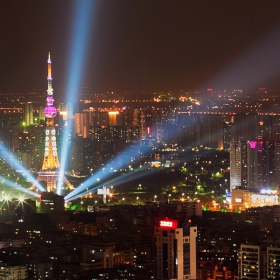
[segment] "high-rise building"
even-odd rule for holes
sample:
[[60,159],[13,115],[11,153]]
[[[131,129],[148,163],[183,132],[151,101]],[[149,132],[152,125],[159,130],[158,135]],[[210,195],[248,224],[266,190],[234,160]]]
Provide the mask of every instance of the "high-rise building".
[[268,188],[274,186],[275,176],[275,166],[274,159],[275,157],[274,152],[275,148],[274,142],[268,141],[261,137],[257,137],[259,138],[255,141],[248,141],[248,153],[247,157],[248,169],[248,188],[251,189],[258,190],[262,188]]
[[25,125],[30,126],[28,125],[33,125],[33,105],[31,104],[26,104],[24,111],[24,119]]
[[27,279],[27,267],[24,265],[11,266],[9,265],[1,265],[0,270],[0,279]]
[[18,151],[17,156],[25,167],[28,169],[31,169],[32,167],[32,156],[30,151]]
[[71,103],[66,104],[62,103],[60,103],[58,107],[58,110],[60,114],[61,115],[64,122],[66,122],[70,119],[73,119],[73,107]]
[[274,133],[273,132],[274,139],[272,140],[280,141],[280,117],[278,116],[274,116],[272,128]]
[[139,113],[140,115],[139,114],[139,119],[138,123],[139,121],[141,140],[146,140],[146,122],[145,113],[142,109]]
[[247,188],[248,186],[248,181],[247,183],[248,178],[247,169],[248,171],[247,164],[247,143],[246,139],[242,138],[241,138],[237,141],[233,140],[230,144],[230,191],[234,188],[242,186],[242,187]]
[[11,122],[9,121],[2,120],[0,123],[0,128],[1,140],[0,140],[3,145],[7,148],[13,152],[15,152],[19,147],[19,125]]
[[239,252],[239,260],[238,265],[239,275],[239,279],[251,279],[249,280],[258,279],[280,279],[280,248],[276,247],[272,245],[267,246],[265,245],[241,244]]
[[45,120],[44,111],[44,107],[43,106],[39,106],[39,122],[43,122]]
[[17,149],[19,148],[19,125],[17,124],[12,123],[10,126],[11,138],[11,151],[13,151],[13,152]]
[[[61,175],[63,180],[70,189],[74,188],[70,183],[65,177],[64,175],[60,174],[59,169],[60,166],[58,157],[56,135],[56,131],[54,123],[54,119],[57,113],[56,107],[54,107],[53,91],[52,84],[51,66],[50,53],[48,59],[48,73],[47,80],[48,82],[47,97],[46,99],[47,105],[44,110],[44,114],[46,119],[45,138],[45,142],[44,157],[43,161],[42,170],[38,172],[38,176],[37,181],[46,181],[46,187],[48,192],[56,190],[56,183]],[[34,184],[30,187],[34,189]]]
[[177,116],[177,120],[178,132],[175,134],[178,134],[178,140],[179,144],[188,147],[197,147],[201,146],[216,149],[223,149],[223,122],[222,115],[206,114],[191,114],[187,112],[178,112]]
[[49,213],[52,211],[59,212],[64,211],[64,197],[56,194],[52,192],[42,192],[40,198],[40,209],[41,213]]
[[210,115],[200,115],[200,126],[201,132],[200,145],[207,147],[218,149],[223,149],[223,126],[222,119],[221,115],[212,115],[208,114]]
[[70,170],[73,172],[77,174],[81,173],[84,171],[83,169],[84,153],[83,140],[87,140],[81,137],[75,137],[75,139],[73,139],[73,142],[71,146],[71,151]]
[[274,180],[276,181],[274,181],[276,186],[280,186],[280,141],[276,141],[275,144],[275,175]]
[[75,127],[74,133],[74,137],[76,137],[80,136],[83,138],[89,138],[89,125],[88,114],[84,113],[76,113],[74,118],[75,122],[74,128]]
[[122,121],[122,117],[120,113],[117,111],[110,111],[108,112],[109,126],[121,126],[123,125]]
[[93,121],[93,126],[105,127],[108,126],[109,120],[109,116],[108,112],[104,111],[94,111],[92,115],[93,120],[92,123]]
[[200,131],[199,126],[200,118],[198,114],[188,114],[182,115],[182,113],[179,118],[178,116],[179,133],[183,132],[181,136],[180,134],[180,139],[184,140],[183,141],[183,145],[186,147],[196,147],[200,145],[199,141],[200,137]]
[[28,275],[27,278],[23,278],[26,279],[51,279],[53,278],[54,266],[53,262],[49,261],[43,261],[41,262],[37,261],[35,262],[31,262],[27,264],[27,271]]
[[165,219],[160,221],[159,220],[159,225],[155,227],[154,235],[156,244],[156,279],[162,280],[165,279],[197,279],[196,275],[197,269],[196,249],[197,239],[197,226],[190,226],[189,220],[181,220],[183,221],[175,220]]
[[231,141],[230,148],[230,189],[238,187],[258,191],[263,188],[269,188],[279,186],[280,171],[278,155],[279,153],[277,143],[267,140],[260,136],[255,140],[246,141],[245,138],[240,138],[236,142],[235,140]]
[[260,124],[259,116],[258,114],[254,112],[249,112],[251,113],[239,113],[235,115],[234,120],[232,132],[233,139],[237,140],[241,137],[243,137],[252,140],[256,140],[259,135],[261,135],[261,131]]
[[240,280],[241,279],[264,279],[261,275],[261,269],[260,271],[261,263],[260,246],[245,244],[241,244],[240,251],[239,273]]
[[266,255],[267,263],[267,278],[270,279],[280,279],[280,248],[274,247],[267,247]]
[[232,127],[233,123],[230,121],[224,121],[223,124],[223,147],[224,149],[228,149],[230,148],[230,144],[233,138],[232,135]]

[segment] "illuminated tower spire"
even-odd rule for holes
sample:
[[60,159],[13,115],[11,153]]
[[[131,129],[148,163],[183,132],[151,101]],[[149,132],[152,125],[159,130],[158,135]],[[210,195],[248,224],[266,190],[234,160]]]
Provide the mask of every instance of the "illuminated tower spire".
[[51,67],[51,63],[50,54],[49,52],[48,59],[48,74],[47,78],[48,84],[47,94],[49,95],[53,95],[52,80]]
[[59,177],[63,177],[63,180],[70,189],[74,188],[70,183],[64,176],[65,175],[59,173],[59,166],[60,168],[57,150],[56,131],[54,123],[54,119],[57,114],[57,110],[54,105],[52,82],[50,52],[48,58],[48,72],[47,79],[48,85],[46,101],[46,106],[44,109],[44,114],[46,119],[45,140],[44,158],[43,162],[42,169],[38,174],[39,174],[37,181],[45,181],[47,184],[47,191],[54,191],[56,188],[56,183]]

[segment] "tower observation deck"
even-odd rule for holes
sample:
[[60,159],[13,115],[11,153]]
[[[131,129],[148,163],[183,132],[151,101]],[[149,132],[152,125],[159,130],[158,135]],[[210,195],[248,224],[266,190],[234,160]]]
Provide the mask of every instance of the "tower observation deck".
[[[50,52],[48,58],[48,74],[47,79],[48,85],[46,102],[46,106],[44,109],[44,113],[46,120],[45,136],[45,140],[44,157],[41,171],[38,172],[37,182],[42,181],[46,181],[46,187],[48,192],[54,192],[56,188],[56,183],[62,175],[62,181],[67,185],[69,189],[73,189],[73,187],[63,174],[60,173],[59,168],[60,167],[59,162],[57,148],[56,135],[56,131],[54,123],[54,119],[57,114],[57,109],[53,106],[54,101],[53,96],[52,80],[51,69],[51,65]],[[31,187],[32,188],[36,187],[34,183]]]

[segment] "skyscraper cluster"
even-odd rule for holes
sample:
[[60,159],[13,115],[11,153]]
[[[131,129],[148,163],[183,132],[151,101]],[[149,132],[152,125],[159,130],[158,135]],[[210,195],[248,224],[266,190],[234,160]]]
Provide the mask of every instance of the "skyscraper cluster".
[[230,137],[227,138],[230,139],[230,189],[239,188],[249,189],[256,192],[264,188],[277,188],[280,183],[279,149],[280,131],[280,117],[276,114],[260,114],[251,112],[249,113],[239,113],[235,115],[232,124],[226,126],[227,127]]

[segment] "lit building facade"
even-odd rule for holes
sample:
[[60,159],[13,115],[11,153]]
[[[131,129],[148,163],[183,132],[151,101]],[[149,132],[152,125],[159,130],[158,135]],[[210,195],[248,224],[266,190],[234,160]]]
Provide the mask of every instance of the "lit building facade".
[[123,123],[122,122],[121,116],[118,111],[110,111],[108,112],[109,126],[122,126]]
[[278,187],[280,179],[279,148],[276,142],[269,141],[260,136],[255,140],[248,141],[241,137],[238,141],[232,141],[230,145],[230,190],[240,187],[257,192],[261,189],[265,188]]
[[223,149],[223,126],[222,119],[221,115],[200,115],[200,122],[201,136],[200,141],[201,139],[200,145],[202,145],[205,147],[213,148],[218,149]]
[[278,197],[277,190],[271,189],[262,189],[258,192],[253,192],[248,190],[240,189],[233,189],[231,195],[232,195],[231,200],[231,206],[233,210],[242,210],[253,207],[268,206],[278,205]]
[[178,139],[177,141],[186,147],[206,147],[216,149],[223,149],[223,120],[221,115],[209,114],[200,114],[185,112],[178,112],[176,117],[177,121],[176,123],[178,127]]
[[257,141],[249,141],[248,144],[248,188],[252,189],[257,191],[263,188],[268,188],[274,186],[275,182],[275,165],[274,161],[275,157],[274,150],[275,152],[275,146],[274,142],[266,140],[262,137],[258,137]]
[[280,186],[280,141],[276,141],[275,144],[275,184],[276,186]]
[[0,142],[6,147],[12,151],[15,152],[19,147],[19,125],[11,122],[12,121],[8,121],[2,120],[0,123],[0,130],[1,138]]
[[76,113],[74,119],[74,129],[75,127],[74,133],[74,137],[76,137],[80,136],[83,138],[89,138],[89,118],[88,114],[84,113]]
[[261,277],[261,250],[260,246],[253,245],[241,244],[240,248],[239,261],[239,275],[240,279],[263,279],[263,277]]
[[27,279],[27,267],[22,265],[23,266],[3,266],[3,264],[0,268],[0,279],[7,279],[16,280]]
[[53,263],[51,262],[33,262],[35,263],[30,263],[26,266],[28,266],[28,278],[25,279],[43,279],[41,280],[49,279],[53,279]]
[[240,113],[236,113],[233,119],[232,135],[233,139],[237,140],[241,137],[242,137],[253,140],[253,139],[257,139],[258,136],[261,135],[260,120],[259,115],[255,112],[244,112]]
[[266,246],[245,244],[241,244],[239,252],[239,260],[238,264],[239,272],[239,279],[251,279],[249,280],[258,279],[280,279],[280,248],[272,246]]
[[33,105],[31,104],[26,104],[24,111],[24,119],[25,125],[30,126],[28,125],[33,125]]
[[267,247],[267,269],[267,279],[280,279],[280,248],[272,247]]
[[196,247],[197,241],[197,227],[192,227],[186,219],[182,221],[165,219],[160,221],[158,226],[155,227],[154,238],[155,236],[156,264],[156,279],[164,280],[165,279],[197,279],[196,275],[197,271]]
[[247,166],[247,142],[244,138],[240,138],[238,141],[234,141],[234,140],[230,142],[230,191],[234,188],[242,186],[247,189],[248,184],[247,179],[248,181]]
[[51,192],[42,192],[40,198],[40,209],[41,213],[49,213],[53,211],[57,212],[61,212],[64,211],[64,197]]

